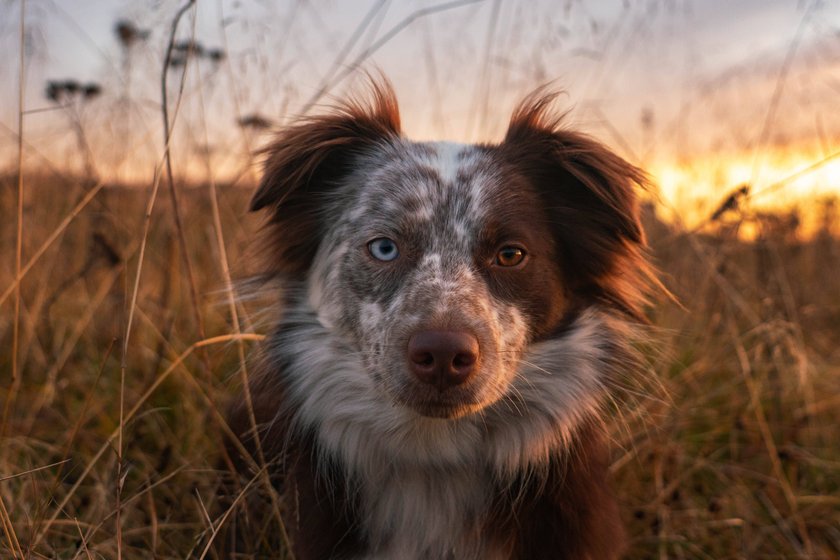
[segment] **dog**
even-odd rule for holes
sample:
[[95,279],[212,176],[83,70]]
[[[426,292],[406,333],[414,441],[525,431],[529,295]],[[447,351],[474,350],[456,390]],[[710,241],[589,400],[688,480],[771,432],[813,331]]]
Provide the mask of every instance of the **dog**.
[[540,88],[516,107],[502,143],[469,145],[446,142],[414,142],[402,136],[397,101],[388,82],[373,82],[366,98],[352,98],[326,114],[302,119],[281,131],[267,149],[264,175],[249,208],[266,216],[265,236],[258,241],[266,257],[265,277],[281,280],[281,294],[271,308],[278,317],[262,348],[250,382],[228,416],[234,438],[228,444],[229,465],[244,486],[230,502],[222,555],[244,553],[270,555],[290,546],[297,560],[326,559],[470,560],[619,559],[626,543],[617,504],[609,489],[603,406],[638,361],[632,342],[637,326],[644,324],[652,275],[640,219],[639,191],[646,184],[646,174],[589,137],[568,129],[551,108],[555,95]]

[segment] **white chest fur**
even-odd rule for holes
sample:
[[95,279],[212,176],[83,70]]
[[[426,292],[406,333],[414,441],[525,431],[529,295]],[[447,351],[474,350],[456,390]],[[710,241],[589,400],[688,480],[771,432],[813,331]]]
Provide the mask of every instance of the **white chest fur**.
[[362,492],[365,526],[376,552],[367,558],[419,560],[491,559],[499,556],[488,546],[482,522],[486,518],[490,505],[489,481],[487,474],[463,468],[451,470],[392,468],[382,480],[368,480]]

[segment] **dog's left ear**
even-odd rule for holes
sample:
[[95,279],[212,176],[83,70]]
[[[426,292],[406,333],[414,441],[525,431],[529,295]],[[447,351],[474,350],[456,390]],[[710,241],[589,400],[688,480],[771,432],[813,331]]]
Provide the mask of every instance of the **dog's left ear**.
[[654,276],[644,256],[645,239],[640,219],[639,190],[647,185],[647,176],[643,171],[627,162],[593,139],[561,127],[563,115],[553,115],[550,110],[556,95],[539,90],[522,102],[513,113],[505,139],[500,148],[513,169],[519,170],[538,192],[546,210],[546,218],[554,237],[564,276],[571,292],[581,296],[615,305],[638,319],[643,313],[646,287]]
[[272,268],[282,273],[299,276],[308,270],[324,232],[327,220],[324,210],[344,186],[342,180],[351,173],[357,159],[372,151],[376,146],[400,135],[399,111],[393,91],[387,82],[371,83],[369,96],[365,100],[352,99],[335,108],[332,113],[303,119],[278,133],[276,139],[263,151],[267,155],[262,181],[251,201],[250,210],[255,211],[266,209],[270,211],[269,232],[273,241],[268,243]]

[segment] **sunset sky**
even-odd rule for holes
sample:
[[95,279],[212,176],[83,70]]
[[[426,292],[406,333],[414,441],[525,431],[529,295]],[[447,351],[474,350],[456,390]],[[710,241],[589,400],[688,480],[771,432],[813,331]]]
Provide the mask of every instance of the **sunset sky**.
[[[305,108],[323,84],[336,96],[360,81],[354,66],[380,70],[391,79],[399,96],[406,133],[413,138],[467,141],[498,141],[517,98],[545,82],[565,91],[557,106],[570,110],[569,124],[590,133],[654,175],[664,202],[690,225],[706,215],[741,182],[754,185],[756,208],[779,206],[840,192],[840,157],[795,180],[774,187],[776,182],[840,150],[840,2],[791,0],[457,1],[430,0],[288,1],[204,1],[182,22],[179,36],[228,53],[221,65],[206,60],[188,66],[184,98],[176,127],[175,164],[182,174],[201,179],[211,172],[220,179],[241,173],[248,149],[258,146],[263,137],[235,125],[240,115],[259,114],[280,124]],[[159,78],[170,22],[179,2],[27,0],[25,109],[26,164],[32,169],[81,170],[80,147],[72,128],[80,123],[100,174],[148,182],[162,151]],[[6,53],[0,69],[0,167],[16,166],[20,0],[0,3],[0,52]],[[95,101],[54,110],[44,94],[46,81],[71,79],[102,84],[104,94]],[[125,53],[112,31],[118,19],[128,19],[151,35]],[[181,70],[168,74],[174,99]]]

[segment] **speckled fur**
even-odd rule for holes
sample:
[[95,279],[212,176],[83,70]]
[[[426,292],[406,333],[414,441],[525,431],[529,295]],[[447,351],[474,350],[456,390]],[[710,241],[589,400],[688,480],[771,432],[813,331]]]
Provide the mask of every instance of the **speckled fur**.
[[[288,516],[298,559],[319,558],[399,559],[616,558],[620,550],[620,528],[602,478],[605,472],[600,456],[600,407],[613,381],[633,360],[627,337],[644,281],[627,267],[646,268],[640,256],[641,236],[618,232],[626,218],[638,221],[635,197],[627,192],[641,173],[582,136],[563,136],[569,147],[584,147],[605,159],[601,168],[576,167],[573,160],[555,173],[574,183],[570,195],[540,183],[548,173],[530,158],[544,148],[545,138],[519,139],[516,125],[554,139],[557,123],[547,120],[543,98],[532,98],[512,124],[507,141],[497,146],[410,142],[401,136],[391,93],[379,87],[372,108],[351,103],[337,115],[301,123],[272,145],[265,181],[255,198],[254,209],[272,209],[276,275],[285,279],[286,305],[263,350],[260,370],[253,383],[258,432],[274,465],[289,465],[300,452],[313,459],[315,486],[296,482],[292,467],[274,466],[278,489],[288,497],[326,503],[324,522],[337,515],[347,527],[325,547],[315,542],[300,514]],[[442,392],[413,378],[407,366],[406,348],[411,334],[428,328],[473,332],[481,349],[480,368],[467,382]],[[556,196],[569,196],[570,203],[600,204],[617,214],[609,223],[581,226],[597,227],[600,267],[598,278],[582,278],[566,271],[569,240],[557,231],[551,207]],[[527,246],[529,268],[513,271],[495,269],[491,261],[495,250],[512,239]],[[525,538],[530,530],[516,524],[542,508],[550,513],[541,522],[556,520],[556,536]],[[384,236],[395,240],[401,253],[393,263],[376,262],[367,251],[370,240]],[[254,442],[241,404],[230,415],[246,446]],[[283,228],[314,237],[310,246],[283,247]],[[588,201],[592,181],[604,189],[621,191],[612,200]],[[566,504],[564,496],[588,495],[592,503]],[[299,215],[283,215],[291,206]]]

